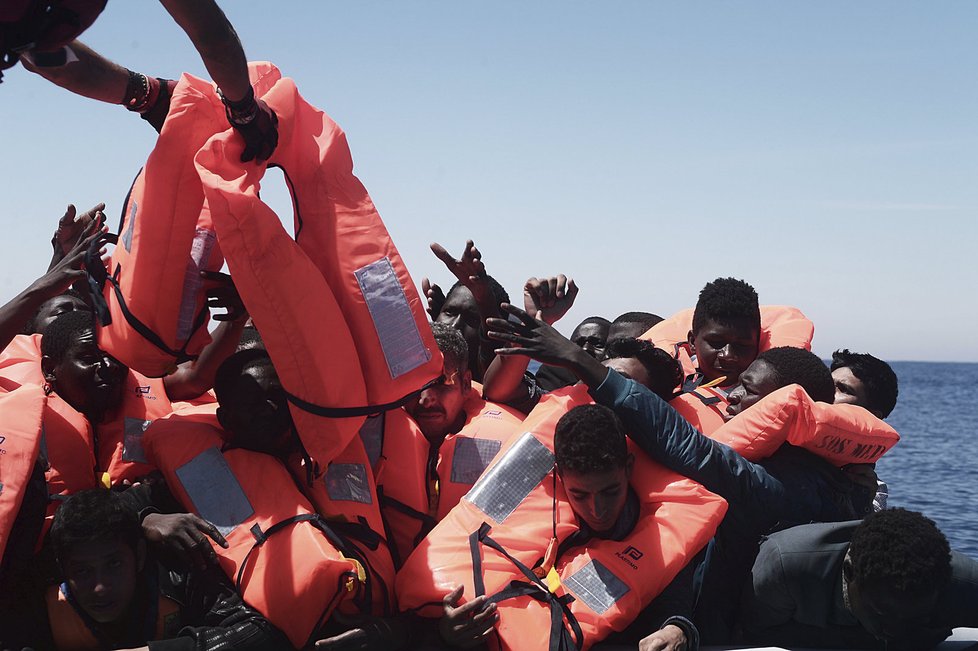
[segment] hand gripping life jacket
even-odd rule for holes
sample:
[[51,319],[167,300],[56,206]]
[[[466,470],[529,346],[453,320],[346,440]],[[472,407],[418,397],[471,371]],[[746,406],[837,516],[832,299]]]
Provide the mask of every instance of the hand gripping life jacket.
[[111,256],[108,275],[98,253],[101,241],[94,242],[85,261],[100,326],[97,333],[99,346],[130,368],[149,377],[161,377],[175,370],[176,364],[196,357],[211,338],[206,325],[209,315],[200,272],[220,270],[223,263],[193,158],[210,136],[229,128],[222,104],[210,82],[184,74],[173,91],[169,111],[156,144],[132,186],[124,204],[118,235],[109,240],[116,244]]
[[228,540],[229,549],[215,547],[222,568],[231,577],[244,600],[261,612],[270,622],[282,630],[296,647],[307,646],[343,600],[361,598],[366,580],[365,568],[356,551],[319,515],[297,487],[294,478],[281,461],[269,455],[241,449],[223,449],[224,441],[216,424],[215,404],[172,415],[153,424],[144,435],[144,448],[149,459],[160,469],[172,493],[184,507],[213,523]]
[[587,649],[615,630],[623,630],[646,607],[708,541],[726,512],[726,502],[697,484],[657,465],[630,444],[630,449],[636,457],[632,486],[640,498],[641,510],[635,530],[623,541],[593,539],[584,546],[572,548],[555,558],[559,543],[578,530],[577,521],[554,470],[553,434],[557,419],[574,406],[591,402],[583,385],[578,385],[546,395],[523,423],[525,433],[510,440],[474,487],[419,545],[397,577],[397,591],[401,609],[412,609],[432,618],[442,615],[441,599],[457,585],[464,585],[463,600],[484,594],[497,604],[499,619],[489,645],[497,649]]
[[835,405],[813,401],[799,385],[789,385],[774,391],[711,434],[711,438],[729,446],[751,461],[758,461],[771,455],[785,442],[801,447],[839,467],[855,463],[874,463],[900,440],[899,434],[890,426],[864,408],[849,404]]
[[473,390],[467,395],[464,405],[466,421],[458,433],[448,435],[437,450],[433,467],[429,466],[430,444],[414,420],[402,408],[384,413],[382,452],[377,481],[383,514],[398,566],[402,563],[429,532],[452,509],[479,478],[507,440],[518,432],[523,417],[512,409],[485,401]]
[[17,517],[40,451],[41,435],[41,421],[45,397],[40,386],[26,385],[0,395],[0,559],[2,559],[8,539]]
[[[89,618],[71,596],[66,584],[50,586],[45,594],[45,599],[52,640],[57,651],[99,651],[108,647],[106,643],[96,632],[97,625],[93,625]],[[164,595],[160,594],[146,624],[145,642],[175,637],[180,628],[180,607],[178,603]]]
[[303,101],[293,82],[269,64],[252,64],[254,92],[276,112],[279,120],[279,143],[269,163],[283,168],[295,206],[296,241],[287,234],[276,214],[257,197],[265,166],[240,164],[241,138],[230,131],[212,138],[195,158],[212,216],[232,277],[260,333],[294,407],[292,416],[309,454],[321,464],[327,463],[357,435],[363,417],[396,406],[441,372],[441,357],[431,335],[422,301],[361,183],[352,175],[352,162],[343,133],[325,114]]
[[669,403],[679,414],[699,431],[709,436],[726,423],[726,408],[729,404],[726,395],[717,388],[699,386],[691,389],[672,398]]
[[[780,346],[790,346],[811,350],[811,342],[814,335],[814,324],[796,307],[775,305],[760,305],[761,327],[758,353]],[[688,377],[697,371],[691,357],[692,352],[688,343],[688,335],[692,327],[694,307],[679,312],[655,325],[638,338],[650,341],[657,347],[662,349],[674,356],[682,364],[684,377]]]

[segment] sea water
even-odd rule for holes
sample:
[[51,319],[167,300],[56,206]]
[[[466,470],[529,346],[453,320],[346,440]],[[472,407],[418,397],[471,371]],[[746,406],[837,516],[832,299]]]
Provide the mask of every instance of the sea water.
[[892,366],[898,377],[899,395],[897,406],[887,420],[901,435],[901,441],[877,463],[877,474],[889,487],[889,507],[897,506],[920,511],[935,521],[948,538],[953,549],[978,559],[978,400],[978,363],[893,362]]

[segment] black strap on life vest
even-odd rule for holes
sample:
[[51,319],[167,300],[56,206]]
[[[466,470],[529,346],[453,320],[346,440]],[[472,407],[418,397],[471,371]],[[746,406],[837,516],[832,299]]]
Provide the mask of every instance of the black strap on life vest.
[[195,359],[195,356],[188,354],[186,350],[194,335],[205,324],[208,313],[206,302],[195,318],[191,332],[183,346],[177,350],[169,347],[160,336],[133,314],[126,303],[119,281],[121,267],[117,265],[112,275],[107,274],[99,253],[104,244],[118,244],[119,234],[108,234],[93,241],[85,255],[84,266],[88,275],[89,292],[98,322],[104,327],[113,323],[108,304],[104,296],[104,288],[107,283],[111,285],[126,321],[136,332],[160,350],[173,358],[177,364]]
[[561,596],[554,595],[533,571],[510,554],[496,541],[489,536],[490,526],[484,521],[479,529],[468,536],[473,569],[473,581],[477,597],[486,594],[480,549],[480,544],[493,549],[512,563],[527,580],[514,580],[506,587],[489,597],[488,602],[495,603],[521,596],[527,596],[547,604],[550,610],[551,620],[549,651],[580,651],[584,644],[584,635],[579,623],[569,606],[574,597],[568,594]]
[[417,397],[421,392],[437,383],[437,378],[428,382],[421,387],[392,402],[378,405],[370,405],[351,407],[327,407],[308,402],[286,391],[285,394],[289,402],[302,410],[315,415],[328,418],[350,418],[368,416],[391,410],[406,405]]
[[712,406],[721,402],[721,398],[714,396],[703,395],[697,387],[684,393],[694,395],[703,404],[707,406]]
[[[413,544],[416,548],[420,543],[437,524],[437,520],[428,514],[419,511],[396,499],[385,494],[381,485],[377,487],[378,500],[382,507],[386,507],[419,521],[419,530],[413,540]],[[394,558],[395,566],[399,567],[405,559],[400,559],[399,552],[396,545],[391,545],[391,553]],[[388,539],[392,538],[391,533],[388,529]]]

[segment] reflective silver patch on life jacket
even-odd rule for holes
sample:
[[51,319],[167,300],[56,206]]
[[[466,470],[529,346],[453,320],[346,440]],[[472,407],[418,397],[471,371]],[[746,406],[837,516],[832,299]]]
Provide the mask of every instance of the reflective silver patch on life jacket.
[[120,239],[126,251],[131,253],[132,242],[136,217],[137,215],[137,202],[132,199],[129,214],[129,218],[126,230],[122,235]]
[[431,353],[425,347],[407,299],[389,259],[385,257],[355,271],[355,275],[370,314],[392,378],[396,378],[428,362],[431,358]]
[[593,560],[566,579],[562,580],[564,587],[596,613],[602,615],[631,589],[611,571],[597,560]]
[[142,436],[152,421],[135,418],[126,417],[124,421],[124,443],[122,459],[128,462],[147,463],[142,443]]
[[367,417],[360,429],[359,434],[369,461],[372,468],[376,470],[377,464],[382,454],[385,423],[385,416],[383,412],[372,416]]
[[554,467],[554,455],[546,446],[530,433],[526,432],[520,438],[507,452],[494,467],[483,475],[464,498],[470,502],[497,523],[503,523],[536,486],[548,476]]
[[497,440],[462,437],[457,437],[454,441],[454,451],[451,472],[451,481],[455,483],[474,484],[486,469],[501,447],[501,442]]
[[373,501],[368,480],[366,467],[362,464],[342,463],[331,463],[327,468],[324,478],[327,493],[333,501],[351,501],[365,504],[369,504]]
[[216,448],[209,448],[181,466],[177,468],[175,474],[187,493],[197,514],[214,524],[219,531],[225,536],[254,515],[254,510],[240,484],[234,475],[222,453]]
[[198,311],[197,300],[203,289],[204,279],[200,276],[200,272],[206,269],[216,238],[214,231],[202,228],[197,228],[191,246],[190,256],[188,260],[184,280],[181,301],[179,308],[176,333],[177,342],[182,343],[192,335]]

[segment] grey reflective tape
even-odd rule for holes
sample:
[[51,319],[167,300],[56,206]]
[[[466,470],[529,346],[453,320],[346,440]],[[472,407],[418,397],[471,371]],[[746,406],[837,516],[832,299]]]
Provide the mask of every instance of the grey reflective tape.
[[142,436],[152,421],[135,418],[126,417],[124,421],[124,433],[123,460],[129,462],[147,463],[142,443]]
[[132,199],[127,227],[121,238],[123,246],[127,252],[131,252],[132,242],[135,222],[137,213],[137,202]]
[[197,227],[192,244],[184,279],[181,301],[178,315],[176,336],[178,342],[182,342],[191,336],[197,314],[197,300],[203,288],[204,279],[200,275],[200,271],[205,269],[210,259],[211,252],[216,241],[216,235],[213,231]]
[[462,437],[456,437],[454,441],[454,451],[451,472],[451,481],[455,483],[474,484],[479,478],[499,451],[501,447],[501,442],[497,440]]
[[584,603],[596,613],[600,615],[605,613],[609,609],[623,596],[629,592],[629,587],[605,566],[597,560],[593,560],[568,578],[561,581],[563,586],[572,593],[579,600]]
[[190,498],[195,512],[203,518],[213,523],[222,534],[226,536],[236,527],[254,515],[254,510],[244,491],[228,465],[222,453],[216,448],[209,448],[175,470],[176,475]]
[[392,378],[396,378],[422,365],[431,359],[431,353],[425,347],[405,294],[388,258],[384,257],[355,271],[356,278],[370,314]]
[[385,415],[382,413],[366,418],[359,431],[360,437],[372,468],[376,469],[377,464],[382,454],[383,441],[385,422]]
[[365,466],[361,464],[341,463],[331,463],[327,468],[324,478],[325,485],[330,499],[337,501],[351,501],[360,503],[369,504],[373,502],[372,496]]
[[494,467],[483,475],[466,495],[466,499],[497,523],[503,523],[536,486],[548,476],[554,467],[554,455],[547,447],[531,434],[527,432],[513,445]]
[[3,482],[0,482],[0,495],[2,495],[3,490],[4,486]]

